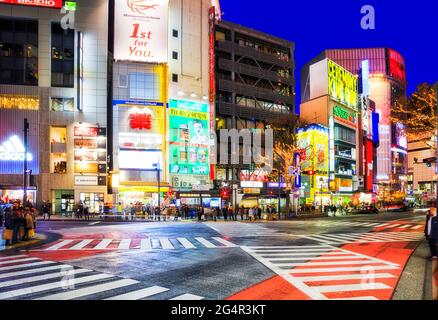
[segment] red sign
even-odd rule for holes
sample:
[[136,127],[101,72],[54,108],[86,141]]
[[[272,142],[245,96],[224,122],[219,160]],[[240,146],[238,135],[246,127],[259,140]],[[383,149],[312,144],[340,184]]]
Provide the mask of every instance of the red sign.
[[41,7],[54,8],[58,8],[58,9],[62,8],[63,4],[63,0],[0,0],[0,4],[10,4],[17,5],[34,6]]
[[130,124],[130,128],[136,130],[150,130],[152,127],[151,118],[151,114],[137,113],[136,114],[132,114],[129,116]]
[[97,127],[87,127],[78,126],[74,127],[74,136],[93,137],[97,137],[99,131]]
[[397,80],[405,82],[406,80],[406,74],[405,63],[403,57],[397,52],[393,50],[389,49],[388,51],[389,67],[389,75]]
[[374,173],[373,168],[374,164],[373,159],[373,142],[367,138],[366,143],[366,157],[365,155],[366,161],[365,176],[366,186],[365,184],[366,191],[372,192],[373,191],[374,177]]

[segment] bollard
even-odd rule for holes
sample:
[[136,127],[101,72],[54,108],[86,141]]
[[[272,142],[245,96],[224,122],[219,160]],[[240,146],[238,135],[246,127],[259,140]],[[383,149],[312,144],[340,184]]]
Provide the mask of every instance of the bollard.
[[432,299],[434,300],[438,300],[438,262],[437,260],[433,260],[432,263]]

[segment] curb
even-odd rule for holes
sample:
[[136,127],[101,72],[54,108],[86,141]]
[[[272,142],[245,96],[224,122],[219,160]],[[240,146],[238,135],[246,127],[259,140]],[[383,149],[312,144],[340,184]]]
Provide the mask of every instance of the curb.
[[11,246],[4,247],[4,249],[0,250],[0,254],[3,253],[8,253],[17,251],[24,248],[29,249],[33,247],[37,246],[46,240],[47,240],[47,236],[44,235],[39,233],[36,233],[34,239],[26,242],[22,242]]

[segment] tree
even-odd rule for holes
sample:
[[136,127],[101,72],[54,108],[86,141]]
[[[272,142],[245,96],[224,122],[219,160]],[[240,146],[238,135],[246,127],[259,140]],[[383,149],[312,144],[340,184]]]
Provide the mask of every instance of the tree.
[[437,107],[437,98],[436,87],[427,83],[421,83],[416,90],[409,98],[404,97],[398,101],[393,108],[391,117],[393,122],[405,125],[407,129],[407,137],[409,141],[422,141],[432,148],[436,149],[436,143],[434,138],[430,138],[436,136],[437,119],[437,115],[436,111]]

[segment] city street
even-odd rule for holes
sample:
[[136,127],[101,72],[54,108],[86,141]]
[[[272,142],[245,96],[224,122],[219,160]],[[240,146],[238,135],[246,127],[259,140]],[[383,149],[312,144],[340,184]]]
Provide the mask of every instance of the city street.
[[[368,215],[256,223],[252,222],[172,222],[120,223],[73,221],[38,221],[37,232],[47,238],[39,245],[10,252],[3,251],[0,255],[0,299],[34,299],[67,300],[74,299],[97,300],[106,299],[129,300],[202,300],[244,300],[249,299],[274,300],[324,300],[328,299],[367,300],[388,300],[392,298],[404,268],[411,255],[424,238],[424,214],[409,213],[381,213],[377,215]],[[420,274],[413,276],[424,277]]]

